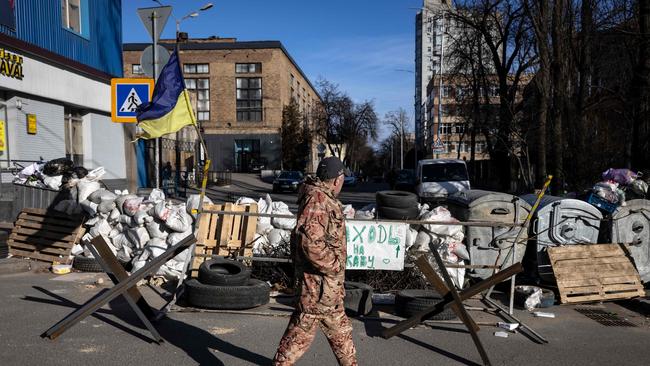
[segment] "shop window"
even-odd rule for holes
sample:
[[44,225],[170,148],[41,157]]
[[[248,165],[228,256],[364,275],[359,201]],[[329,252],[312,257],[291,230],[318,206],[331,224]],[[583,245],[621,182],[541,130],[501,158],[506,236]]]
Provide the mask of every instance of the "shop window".
[[63,28],[64,28],[87,38],[89,34],[88,5],[88,0],[61,0],[61,19]]
[[237,121],[262,121],[262,78],[236,78],[236,105]]
[[236,63],[235,68],[235,72],[238,73],[261,73],[262,68],[262,64],[260,63]]
[[191,100],[197,116],[197,121],[209,121],[210,117],[210,84],[208,78],[203,78],[191,79],[185,79],[186,87],[189,91]]
[[71,160],[77,165],[83,165],[83,120],[80,112],[76,110],[66,108],[64,112],[65,147],[66,157]]

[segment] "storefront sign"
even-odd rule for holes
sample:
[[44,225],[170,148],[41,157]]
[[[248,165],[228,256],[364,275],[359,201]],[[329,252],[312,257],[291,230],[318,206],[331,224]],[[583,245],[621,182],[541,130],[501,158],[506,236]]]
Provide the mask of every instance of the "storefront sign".
[[27,114],[26,119],[27,117],[27,133],[30,134],[36,134],[37,132],[37,119],[35,114]]
[[401,271],[404,267],[404,256],[406,237],[406,233],[408,229],[408,224],[388,222],[370,222],[364,221],[346,220],[347,258],[347,269],[354,270],[392,270]]
[[23,73],[23,57],[10,52],[4,49],[0,48],[0,75],[1,75],[22,80],[24,76]]
[[0,121],[0,151],[4,152],[5,150],[6,152],[6,146],[5,127],[5,122],[1,120]]

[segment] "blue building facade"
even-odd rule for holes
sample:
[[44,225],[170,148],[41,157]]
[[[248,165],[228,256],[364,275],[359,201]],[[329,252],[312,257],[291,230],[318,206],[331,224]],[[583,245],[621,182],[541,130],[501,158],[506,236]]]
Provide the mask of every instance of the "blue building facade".
[[[0,12],[4,14],[3,18],[8,18],[12,15],[4,10],[13,10],[13,28],[10,24],[10,19],[0,25],[0,33],[50,51],[69,59],[86,65],[113,76],[118,77],[122,75],[122,41],[121,0],[0,0]],[[77,3],[79,11],[72,13],[80,20],[70,22],[70,13],[65,9],[74,7]]]
[[[121,0],[0,0],[0,167],[12,166],[16,161],[25,162],[67,157],[88,170],[102,165],[106,171],[105,180],[123,186],[127,177],[127,159],[133,155],[130,145],[132,126],[111,122],[111,78],[123,76]],[[2,175],[2,182],[11,181],[12,176]]]

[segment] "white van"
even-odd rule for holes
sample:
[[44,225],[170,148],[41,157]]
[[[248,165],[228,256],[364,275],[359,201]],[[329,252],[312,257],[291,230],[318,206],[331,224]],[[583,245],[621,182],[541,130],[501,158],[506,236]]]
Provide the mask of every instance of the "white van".
[[443,201],[449,196],[457,192],[471,189],[470,185],[466,163],[462,160],[450,159],[429,159],[425,160],[419,160],[416,173],[416,192],[421,202],[434,201]]

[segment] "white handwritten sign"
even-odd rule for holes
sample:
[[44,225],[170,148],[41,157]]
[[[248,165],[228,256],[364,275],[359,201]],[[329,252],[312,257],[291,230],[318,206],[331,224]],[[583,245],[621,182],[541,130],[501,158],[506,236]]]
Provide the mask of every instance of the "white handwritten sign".
[[377,221],[377,222],[346,220],[347,258],[347,269],[352,270],[394,270],[401,271],[404,267],[404,256],[406,233],[408,226],[407,224]]

